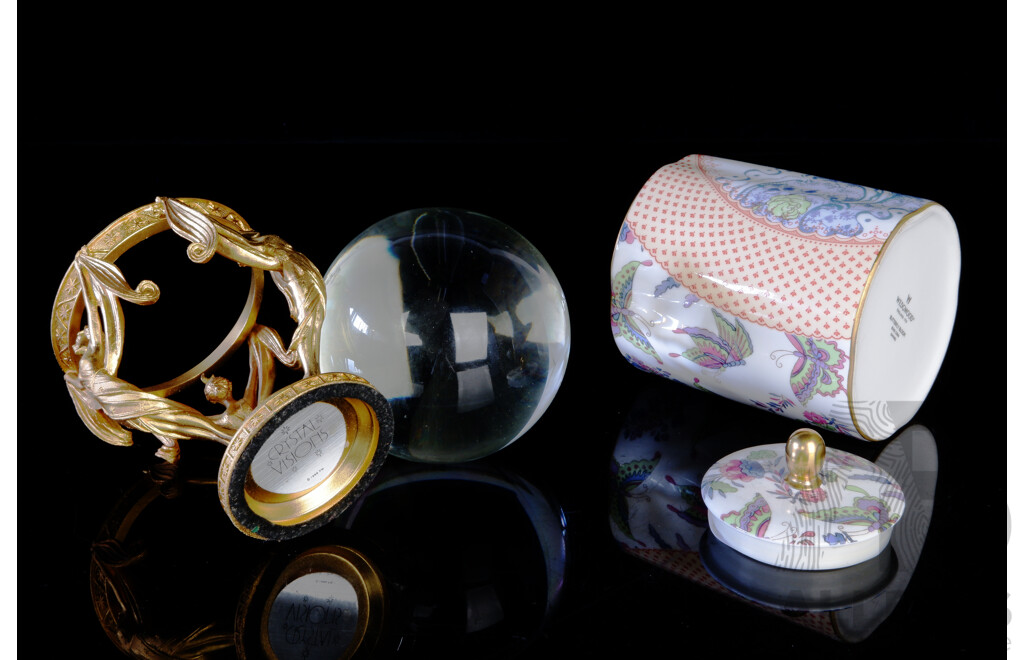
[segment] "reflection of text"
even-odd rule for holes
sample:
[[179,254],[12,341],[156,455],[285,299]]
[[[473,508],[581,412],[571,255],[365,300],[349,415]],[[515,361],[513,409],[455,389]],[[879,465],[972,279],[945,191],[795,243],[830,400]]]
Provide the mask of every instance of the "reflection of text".
[[355,628],[355,612],[351,612],[341,607],[337,607],[296,603],[288,608],[283,625],[285,641],[289,644],[301,645],[307,647],[318,647],[347,645],[350,635],[345,633]]

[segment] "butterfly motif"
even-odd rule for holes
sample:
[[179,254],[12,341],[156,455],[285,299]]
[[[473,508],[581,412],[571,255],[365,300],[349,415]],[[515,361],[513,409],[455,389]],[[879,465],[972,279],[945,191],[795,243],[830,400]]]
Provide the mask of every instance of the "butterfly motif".
[[845,390],[843,386],[843,378],[840,371],[846,362],[846,354],[840,349],[835,341],[823,340],[786,333],[787,337],[795,351],[781,350],[772,353],[771,357],[779,367],[781,355],[794,355],[797,359],[790,376],[791,389],[800,401],[805,404],[816,394],[832,397]]
[[629,510],[627,498],[642,497],[636,491],[651,474],[662,457],[657,451],[651,459],[639,459],[620,464],[612,458],[612,485],[610,513],[612,521],[626,537],[640,544],[645,545],[634,537],[629,527]]
[[649,523],[647,532],[651,537],[659,548],[665,550],[670,550],[674,548],[663,538],[659,532],[657,527]]
[[815,544],[813,540],[812,540],[815,535],[815,531],[805,531],[799,535],[794,531],[790,536],[789,545],[799,545],[814,546]]
[[810,411],[804,411],[804,417],[813,424],[834,432],[845,435],[855,435],[854,431],[846,424],[839,421],[834,417],[825,417],[814,412]]
[[635,312],[629,308],[632,300],[632,293],[634,276],[640,266],[650,266],[654,263],[650,260],[642,261],[634,260],[624,265],[612,279],[611,318],[613,336],[621,337],[644,352],[656,359],[659,364],[663,363],[648,339],[651,333],[649,324]]
[[764,537],[770,524],[772,515],[771,509],[768,503],[760,493],[756,493],[754,498],[740,510],[721,515],[722,522],[752,534],[758,537]]
[[716,309],[712,309],[718,334],[702,328],[688,327],[674,329],[675,334],[688,334],[697,346],[682,354],[671,353],[670,357],[682,357],[709,369],[722,369],[746,364],[745,359],[753,353],[752,343],[748,333],[739,320],[735,318],[735,325],[727,321]]
[[786,409],[796,405],[793,401],[784,396],[772,393],[769,393],[769,401],[763,402],[751,399],[750,401],[757,406],[782,415]]
[[839,531],[835,533],[830,533],[823,535],[823,539],[831,546],[840,545],[850,542],[855,542],[855,540],[848,534],[842,531]]
[[690,524],[703,527],[707,527],[707,509],[702,500],[699,487],[688,484],[679,484],[670,475],[666,475],[665,480],[675,486],[679,491],[682,507],[678,508],[670,504],[666,505],[668,509]]
[[887,504],[880,499],[868,496],[856,498],[853,506],[842,506],[812,511],[798,510],[799,515],[837,525],[848,525],[866,528],[867,532],[888,529],[899,520],[900,515],[892,516]]

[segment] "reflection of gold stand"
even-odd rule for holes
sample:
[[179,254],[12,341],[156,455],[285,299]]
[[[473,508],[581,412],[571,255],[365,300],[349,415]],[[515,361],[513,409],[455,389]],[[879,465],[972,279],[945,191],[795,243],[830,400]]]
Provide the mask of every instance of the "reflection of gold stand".
[[[246,568],[239,575],[227,570],[228,579],[218,588],[196,578],[166,582],[168,555],[179,558],[182,550],[207,558],[213,547],[224,548],[225,539],[191,537],[171,530],[159,530],[168,536],[153,538],[154,527],[145,521],[150,506],[160,506],[164,490],[177,494],[210,481],[182,478],[178,466],[162,464],[149,477],[130,489],[104,523],[91,550],[90,589],[95,613],[109,640],[127,656],[146,659],[235,657],[286,660],[293,658],[366,658],[388,638],[388,602],[385,584],[376,565],[360,551],[337,544],[322,545],[299,552],[273,550],[264,557],[255,556],[240,565],[226,553],[213,571],[233,566]],[[234,616],[219,607],[182,611],[174,605],[197,597],[234,605]],[[189,584],[203,585],[196,593],[189,592]]]
[[[92,548],[89,573],[90,591],[94,609],[100,624],[110,641],[129,657],[153,660],[174,657],[220,657],[217,652],[234,647],[234,635],[224,624],[214,621],[198,626],[193,620],[179,627],[176,620],[167,628],[167,621],[146,612],[146,599],[132,577],[133,570],[152,562],[147,544],[130,537],[132,527],[150,505],[161,498],[161,486],[146,479],[129,490],[103,525]],[[178,467],[169,465],[153,472],[173,473]],[[164,573],[157,568],[157,575]]]
[[[248,535],[264,539],[292,538],[328,522],[346,506],[346,497],[358,495],[379,468],[390,446],[393,425],[389,403],[367,381],[351,374],[319,374],[319,340],[326,298],[321,274],[307,258],[277,236],[258,234],[233,210],[205,200],[159,198],[153,203],[120,217],[80,250],[60,287],[51,318],[53,348],[78,413],[88,428],[105,442],[130,446],[134,429],[151,433],[163,444],[156,454],[170,463],[177,461],[181,439],[204,438],[227,445],[217,483],[221,502],[235,526]],[[200,364],[175,379],[142,389],[117,377],[124,341],[124,321],[120,300],[146,305],[157,302],[160,289],[147,279],[133,289],[113,261],[137,243],[168,228],[190,241],[188,256],[201,264],[217,253],[253,270],[247,303],[228,337]],[[274,329],[254,324],[262,297],[263,271],[267,271],[285,296],[297,327],[287,347]],[[235,402],[227,379],[204,377],[245,342],[250,348],[250,375],[244,398]],[[225,406],[224,415],[208,416],[168,397],[203,376],[209,399]],[[273,394],[274,358],[286,365],[303,369],[304,379]]]

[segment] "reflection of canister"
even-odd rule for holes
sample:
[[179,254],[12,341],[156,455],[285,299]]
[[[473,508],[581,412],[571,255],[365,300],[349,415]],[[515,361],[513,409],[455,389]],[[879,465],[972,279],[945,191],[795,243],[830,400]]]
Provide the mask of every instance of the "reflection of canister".
[[837,432],[872,440],[886,439],[914,416],[931,387],[946,351],[955,315],[960,266],[959,241],[954,223],[946,208],[927,200],[777,169],[693,154],[656,172],[644,185],[625,217],[612,258],[612,330],[621,353],[639,368]]

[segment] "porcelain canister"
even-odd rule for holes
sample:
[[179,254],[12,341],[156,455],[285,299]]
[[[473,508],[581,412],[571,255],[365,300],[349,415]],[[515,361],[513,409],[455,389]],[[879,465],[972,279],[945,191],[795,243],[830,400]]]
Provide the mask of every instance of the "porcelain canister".
[[931,388],[947,349],[956,309],[961,253],[955,223],[946,208],[924,199],[778,169],[694,154],[658,170],[641,189],[621,226],[612,259],[611,327],[619,350],[635,367],[823,428],[869,440],[885,440],[914,416]]

